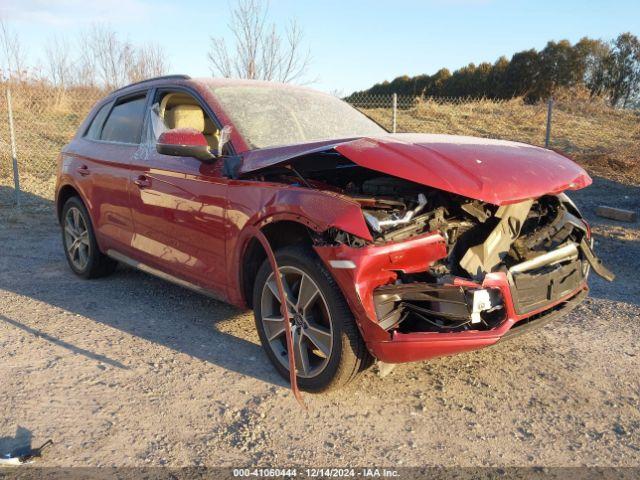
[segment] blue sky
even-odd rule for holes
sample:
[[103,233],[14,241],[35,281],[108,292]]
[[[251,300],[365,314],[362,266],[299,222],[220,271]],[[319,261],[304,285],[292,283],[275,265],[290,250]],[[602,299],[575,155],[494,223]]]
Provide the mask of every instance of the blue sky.
[[[278,24],[284,24],[294,16],[305,31],[305,39],[313,58],[308,77],[318,79],[312,86],[327,91],[338,91],[345,93],[366,88],[377,82],[404,74],[433,73],[443,66],[453,70],[471,62],[493,61],[501,55],[511,56],[514,52],[532,47],[541,49],[549,39],[568,39],[575,42],[584,35],[608,40],[624,30],[640,35],[640,0],[604,1],[583,1],[429,0],[396,0],[391,2],[379,0],[270,0],[271,19]],[[169,58],[172,72],[203,76],[210,76],[206,55],[211,35],[226,35],[231,0],[185,0],[181,2],[157,0],[0,0],[0,12],[18,33],[27,49],[32,64],[42,60],[43,47],[53,34],[74,38],[78,31],[89,27],[92,22],[106,22],[133,43],[156,42],[163,46]]]

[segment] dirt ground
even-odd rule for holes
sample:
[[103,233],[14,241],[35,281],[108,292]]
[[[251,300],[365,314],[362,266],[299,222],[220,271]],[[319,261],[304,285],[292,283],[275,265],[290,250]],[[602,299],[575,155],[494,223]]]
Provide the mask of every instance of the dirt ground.
[[16,217],[4,206],[0,220],[0,454],[24,443],[36,446],[50,438],[55,442],[38,464],[49,466],[143,466],[147,465],[268,466],[531,466],[640,466],[640,224],[611,223],[593,216],[594,207],[603,204],[640,210],[640,188],[596,178],[596,185],[572,195],[593,224],[599,255],[619,276],[612,285],[592,275],[590,298],[571,315],[536,332],[478,352],[397,367],[385,380],[370,370],[346,389],[323,396],[304,395],[310,410],[302,411],[259,347],[252,316],[131,269],[121,268],[110,278],[86,282],[75,277],[66,265],[56,224],[49,207]]

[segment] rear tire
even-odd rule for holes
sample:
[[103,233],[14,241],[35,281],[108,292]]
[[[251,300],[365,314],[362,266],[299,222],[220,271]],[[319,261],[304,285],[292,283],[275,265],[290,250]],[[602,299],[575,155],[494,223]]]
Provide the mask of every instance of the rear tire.
[[61,220],[62,239],[66,257],[71,270],[77,275],[85,279],[89,279],[103,277],[111,274],[117,268],[117,262],[105,255],[99,250],[90,217],[84,204],[79,197],[75,196],[68,199],[63,206]]
[[[288,299],[289,311],[294,323],[291,327],[296,355],[297,383],[302,390],[316,393],[338,388],[353,380],[361,370],[370,365],[370,357],[352,314],[338,286],[319,258],[311,249],[296,246],[283,248],[274,253],[284,281]],[[275,368],[285,379],[289,380],[288,357],[283,323],[279,308],[280,302],[271,266],[267,258],[258,271],[253,292],[253,302],[256,325],[262,345]]]

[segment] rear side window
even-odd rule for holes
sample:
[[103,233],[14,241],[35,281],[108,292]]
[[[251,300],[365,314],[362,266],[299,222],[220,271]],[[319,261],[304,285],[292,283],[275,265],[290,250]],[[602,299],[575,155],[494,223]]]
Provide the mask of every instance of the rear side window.
[[102,129],[101,139],[107,141],[136,144],[140,143],[141,134],[146,102],[146,96],[139,96],[141,97],[129,98],[114,106]]
[[101,107],[93,119],[84,136],[91,139],[99,139],[100,137],[101,128],[112,104],[112,102],[110,102]]

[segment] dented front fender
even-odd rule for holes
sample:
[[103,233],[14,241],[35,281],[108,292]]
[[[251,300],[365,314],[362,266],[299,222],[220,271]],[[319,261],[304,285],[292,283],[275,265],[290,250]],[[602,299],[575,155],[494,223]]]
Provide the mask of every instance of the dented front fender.
[[268,224],[280,221],[293,221],[301,224],[313,231],[321,233],[330,228],[336,228],[367,241],[373,240],[366,224],[359,203],[349,198],[332,192],[315,190],[266,182],[243,181],[229,181],[228,190],[228,208],[224,211],[227,217],[226,226],[226,253],[230,260],[227,264],[227,275],[229,279],[228,294],[230,302],[240,306],[245,304],[241,294],[241,273],[234,265],[241,265],[243,256],[247,246],[253,237],[253,228],[261,228]]

